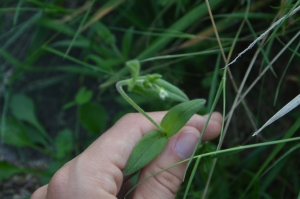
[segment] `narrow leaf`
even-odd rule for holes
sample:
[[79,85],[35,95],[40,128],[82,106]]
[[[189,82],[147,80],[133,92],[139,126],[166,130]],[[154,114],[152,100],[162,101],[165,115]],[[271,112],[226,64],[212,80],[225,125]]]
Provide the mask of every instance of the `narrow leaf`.
[[130,68],[132,79],[129,84],[129,90],[131,91],[135,84],[138,76],[139,75],[140,65],[139,61],[137,60],[133,60],[126,62],[126,66]]
[[189,100],[188,98],[180,89],[166,81],[158,78],[153,81],[151,81],[151,76],[148,80],[149,85],[147,85],[147,80],[143,83],[137,82],[134,86],[131,91],[135,92],[145,97],[150,98],[154,98],[169,99],[180,102],[184,102]]
[[298,95],[292,100],[281,109],[272,117],[258,130],[251,136],[255,136],[256,135],[266,127],[275,121],[283,116],[288,113],[300,104],[300,94]]
[[185,102],[184,102],[176,106],[169,110],[162,120],[161,125],[162,128],[166,131],[167,135],[168,138],[172,136],[178,132],[188,121],[190,118],[202,108],[206,101],[207,100],[201,99],[197,99]]
[[92,3],[87,11],[83,17],[79,26],[77,29],[77,30],[72,40],[72,41],[69,46],[65,54],[66,55],[68,55],[73,45],[73,44],[76,40],[78,36],[81,32],[81,30],[83,26],[83,25],[87,19],[89,14],[90,14],[92,8],[95,2],[95,0],[93,0]]
[[126,32],[122,40],[122,53],[125,58],[128,58],[129,56],[132,44],[133,32],[134,28],[132,27],[130,27]]
[[158,93],[157,88],[151,87],[146,87],[141,83],[136,83],[132,89],[131,91],[139,94],[143,96],[143,97],[152,98],[159,98],[159,94]]
[[137,144],[134,148],[129,158],[128,162],[124,171],[124,174],[127,175],[131,174],[137,171],[146,165],[159,155],[164,148],[166,144],[168,139],[164,136],[163,136],[161,132],[157,130],[154,130],[145,135]]
[[156,84],[164,89],[168,94],[168,96],[167,97],[176,101],[180,101],[182,102],[187,101],[189,100],[185,93],[183,92],[177,87],[162,79],[157,79],[155,83]]

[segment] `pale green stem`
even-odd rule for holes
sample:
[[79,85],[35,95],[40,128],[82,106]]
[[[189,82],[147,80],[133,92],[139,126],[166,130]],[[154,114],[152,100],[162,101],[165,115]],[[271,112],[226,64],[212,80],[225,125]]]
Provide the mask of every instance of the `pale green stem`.
[[[224,77],[220,83],[218,90],[209,114],[204,127],[202,130],[196,146],[191,157],[195,157],[194,156],[198,147],[202,140],[202,136],[203,136],[209,122],[213,111],[214,110],[217,103],[223,87],[222,86],[225,82],[225,81]],[[201,158],[200,157],[196,159],[196,162],[193,169],[189,179],[187,188],[186,188],[184,197],[182,198],[186,198],[192,181],[193,179],[194,174],[195,176],[196,169],[198,166]],[[190,159],[186,168],[185,174],[186,176],[187,170],[193,159]],[[185,180],[185,175],[184,178]]]
[[121,80],[123,81],[119,81],[116,85],[116,87],[118,91],[125,100],[130,104],[139,112],[149,120],[155,126],[156,126],[159,131],[165,135],[166,133],[164,129],[152,119],[149,115],[134,102],[124,91],[122,87],[123,86],[128,86],[128,80]]

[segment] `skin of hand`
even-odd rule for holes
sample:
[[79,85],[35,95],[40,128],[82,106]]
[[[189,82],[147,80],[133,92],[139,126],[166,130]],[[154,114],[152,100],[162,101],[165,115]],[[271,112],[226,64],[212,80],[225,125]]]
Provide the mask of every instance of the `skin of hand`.
[[[122,198],[132,186],[130,181],[124,182],[124,177],[123,172],[132,150],[138,141],[147,133],[156,129],[154,125],[148,121],[145,117],[138,113],[131,113],[122,117],[118,122],[102,135],[77,157],[67,163],[55,173],[49,183],[35,191],[30,199],[97,199],[102,198],[107,199],[118,198]],[[169,139],[167,144],[162,153],[140,171],[139,181],[171,165],[188,158],[191,156],[203,128],[207,119],[207,116],[194,115],[178,133]],[[159,199],[175,198],[176,194],[179,189],[182,182],[187,163],[183,163],[169,169],[150,178],[138,186],[127,198],[146,199],[154,198]],[[220,113],[215,112],[212,115],[202,140],[204,141],[211,140],[219,135],[221,128],[222,117]],[[152,112],[148,114],[159,124],[166,112]]]

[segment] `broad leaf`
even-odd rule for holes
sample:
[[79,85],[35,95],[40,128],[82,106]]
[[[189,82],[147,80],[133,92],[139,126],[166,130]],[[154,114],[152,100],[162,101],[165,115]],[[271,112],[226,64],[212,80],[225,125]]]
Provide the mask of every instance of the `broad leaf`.
[[161,126],[166,132],[168,138],[172,136],[178,132],[188,121],[190,118],[202,108],[206,101],[207,100],[201,99],[196,99],[190,101],[184,102],[176,106],[169,110],[162,120],[161,125]]
[[127,175],[131,174],[137,171],[146,165],[159,155],[164,148],[166,144],[168,139],[164,136],[163,136],[161,132],[157,130],[154,130],[145,135],[137,144],[134,148],[131,154],[123,174]]
[[14,94],[11,99],[10,106],[13,116],[20,120],[23,120],[30,123],[36,123],[35,107],[33,102],[32,99],[25,95],[21,94]]
[[105,126],[107,122],[107,114],[105,110],[102,106],[95,102],[90,102],[80,106],[79,111],[79,116],[80,122],[85,129],[89,132],[96,135],[100,133],[101,129],[103,129]]
[[65,130],[60,131],[56,137],[55,140],[56,152],[57,150],[56,156],[58,159],[62,158],[68,153],[72,150],[73,146],[73,140],[72,131],[68,129],[63,129]]
[[3,119],[0,122],[0,135],[1,135],[4,142],[4,143],[18,147],[28,146],[32,146],[33,145],[30,141],[26,133],[24,126],[20,123],[19,123],[15,120],[11,118],[6,118],[4,122]]
[[92,91],[88,90],[84,87],[81,87],[77,93],[75,97],[75,101],[77,105],[82,105],[90,101],[92,97],[93,94]]
[[14,117],[20,120],[26,121],[27,122],[36,128],[43,136],[49,140],[52,140],[46,132],[44,128],[37,119],[35,112],[35,107],[32,99],[25,95],[21,94],[16,94],[14,95],[13,95],[10,103],[10,107],[13,115],[14,115]]
[[44,148],[52,148],[52,143],[50,144],[46,139],[37,129],[30,125],[23,126],[25,127],[26,134],[28,137],[30,141],[31,142],[35,144],[42,144]]

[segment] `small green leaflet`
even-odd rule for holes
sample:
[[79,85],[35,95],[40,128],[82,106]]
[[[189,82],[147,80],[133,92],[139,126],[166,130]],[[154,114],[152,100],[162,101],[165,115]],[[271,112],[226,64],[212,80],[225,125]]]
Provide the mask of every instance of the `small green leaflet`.
[[81,87],[77,93],[75,97],[75,101],[77,105],[82,105],[89,102],[91,100],[93,93],[93,92],[89,90],[84,87]]
[[161,153],[161,152],[164,148],[166,144],[168,139],[159,131],[157,129],[146,134],[137,144],[134,148],[131,154],[123,174],[127,175],[131,174],[137,171],[146,165]]
[[162,120],[160,126],[164,129],[166,133],[168,138],[174,135],[187,123],[190,118],[202,108],[206,101],[205,99],[196,99],[190,101],[184,102],[176,106],[169,110]]
[[140,68],[140,64],[138,60],[133,60],[126,62],[126,66],[130,68],[132,78],[129,84],[128,83],[129,89],[131,91],[135,84],[137,80],[139,73]]

